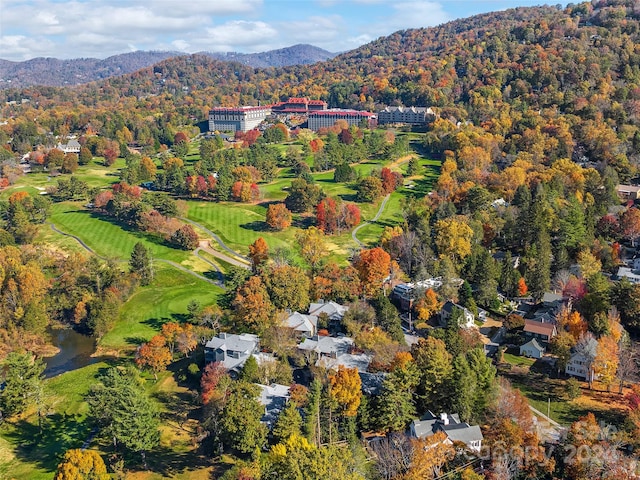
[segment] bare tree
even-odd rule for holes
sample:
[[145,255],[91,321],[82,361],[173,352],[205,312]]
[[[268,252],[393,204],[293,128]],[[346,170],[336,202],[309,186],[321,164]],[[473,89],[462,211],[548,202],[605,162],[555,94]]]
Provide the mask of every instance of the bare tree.
[[637,344],[632,342],[626,343],[622,342],[620,346],[618,367],[616,375],[620,383],[619,386],[619,393],[621,394],[626,383],[632,383],[638,381],[639,377],[639,372],[638,363],[640,360],[640,352]]
[[376,458],[376,467],[381,477],[386,480],[397,478],[406,472],[410,466],[412,455],[412,445],[408,437],[403,434],[392,434],[388,436],[372,442],[370,447]]

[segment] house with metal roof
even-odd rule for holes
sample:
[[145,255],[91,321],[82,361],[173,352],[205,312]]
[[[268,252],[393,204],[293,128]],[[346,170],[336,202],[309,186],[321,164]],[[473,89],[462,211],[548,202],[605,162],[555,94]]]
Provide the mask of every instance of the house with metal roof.
[[228,370],[238,372],[244,365],[247,359],[253,354],[258,352],[259,346],[259,336],[251,334],[239,334],[241,335],[220,333],[207,342],[204,349],[205,357],[205,362],[221,362],[224,367]]
[[475,452],[480,452],[482,444],[483,436],[479,426],[469,424],[460,420],[458,414],[451,414],[443,413],[438,416],[429,411],[419,419],[412,420],[409,430],[410,435],[415,438],[424,438],[429,437],[440,431],[444,433],[447,437],[447,441],[452,444],[459,443],[463,443],[471,450]]

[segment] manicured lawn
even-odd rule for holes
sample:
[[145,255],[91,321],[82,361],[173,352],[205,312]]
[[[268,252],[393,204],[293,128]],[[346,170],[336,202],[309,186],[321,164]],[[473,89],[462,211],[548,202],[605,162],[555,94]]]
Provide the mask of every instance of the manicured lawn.
[[80,369],[65,373],[47,381],[45,385],[47,414],[42,421],[42,433],[38,429],[37,415],[34,414],[27,418],[3,423],[0,429],[0,478],[33,479],[51,479],[62,455],[67,449],[80,448],[91,432],[91,425],[85,421],[89,406],[83,401],[98,374],[114,362],[110,361],[96,363]]
[[151,285],[139,289],[121,308],[118,320],[113,328],[99,341],[99,347],[106,351],[119,350],[130,350],[141,343],[150,339],[161,327],[163,323],[174,321],[183,321],[187,313],[187,305],[192,300],[198,301],[202,306],[213,304],[217,296],[223,291],[219,288],[167,265],[157,264],[156,277]]
[[522,356],[505,353],[504,356],[504,360],[512,365],[521,366],[531,367],[535,363],[536,359],[529,358]]
[[180,263],[187,260],[192,256],[190,252],[178,250],[164,244],[161,240],[129,227],[118,224],[112,219],[86,209],[79,202],[61,202],[53,205],[49,220],[53,223],[62,231],[79,237],[98,254],[102,256],[128,260],[135,244],[140,241],[149,249],[154,257],[167,259]]
[[[265,205],[258,205],[226,202],[224,203],[189,201],[189,218],[216,232],[227,245],[239,253],[244,255],[248,254],[248,246],[258,238],[263,237],[271,248],[291,248],[295,234],[295,228],[289,228],[281,232],[272,232],[268,230],[265,222],[266,210]],[[214,248],[216,243],[211,243]]]

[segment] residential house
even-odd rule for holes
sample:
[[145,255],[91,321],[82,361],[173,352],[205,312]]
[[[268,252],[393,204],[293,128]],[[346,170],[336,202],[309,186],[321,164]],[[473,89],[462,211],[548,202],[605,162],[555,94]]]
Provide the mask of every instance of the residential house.
[[462,317],[460,321],[460,326],[464,328],[470,328],[475,326],[475,317],[471,311],[466,308],[451,301],[447,301],[443,306],[440,312],[439,319],[440,326],[445,327],[447,326],[448,322],[452,315],[454,310],[458,310],[462,312]]
[[251,334],[242,334],[240,335],[224,333],[220,333],[207,342],[204,349],[205,355],[205,362],[221,362],[224,367],[231,372],[239,372],[249,357],[258,352],[259,346],[259,336]]
[[523,331],[526,338],[535,338],[542,344],[548,344],[557,334],[557,328],[555,323],[550,323],[537,320],[526,319]]
[[259,399],[260,404],[264,406],[265,410],[264,414],[261,419],[261,422],[265,423],[268,427],[271,430],[281,412],[288,402],[290,395],[290,387],[288,386],[278,384],[266,385],[256,384],[260,389],[260,395]]
[[617,185],[616,192],[619,197],[622,201],[627,201],[631,200],[634,201],[638,199],[640,195],[640,186],[626,185]]
[[75,139],[70,139],[67,144],[58,143],[56,147],[58,149],[64,152],[65,153],[74,153],[78,154],[80,152],[81,146],[79,142]]
[[570,358],[565,369],[566,374],[582,378],[586,381],[592,381],[598,378],[594,371],[593,366],[597,351],[598,343],[594,337],[589,337],[583,342],[579,342],[578,344],[573,350]]
[[564,298],[562,295],[552,292],[544,292],[542,299],[542,306],[546,309],[554,313],[558,312],[562,306],[564,302]]
[[311,303],[308,312],[309,315],[317,317],[325,313],[330,323],[340,323],[345,314],[348,310],[348,307],[332,301],[326,302],[322,300],[316,303]]
[[443,413],[439,416],[434,415],[431,411],[429,411],[419,419],[413,420],[410,426],[410,435],[415,438],[424,438],[429,437],[440,431],[444,433],[447,437],[447,441],[452,444],[457,443],[463,443],[471,450],[475,452],[480,452],[482,444],[483,436],[479,426],[460,421],[458,414],[451,414]]
[[524,356],[538,359],[543,357],[546,350],[545,347],[541,346],[535,338],[532,338],[531,340],[521,346],[520,347],[520,355]]
[[442,277],[435,277],[412,283],[400,283],[394,286],[391,293],[391,299],[394,300],[402,311],[408,311],[412,309],[417,296],[421,291],[429,289],[436,289],[442,286]]
[[363,353],[354,353],[354,344],[353,339],[344,336],[340,337],[318,336],[317,335],[311,338],[305,338],[303,342],[298,345],[298,349],[309,354],[315,355],[315,365],[331,369],[336,369],[341,365],[347,368],[356,368],[360,372],[366,372],[368,366],[371,361],[371,356]]
[[285,319],[283,325],[295,331],[298,335],[310,338],[317,334],[317,329],[318,317],[315,315],[308,315],[297,312],[294,312]]
[[635,266],[636,261],[634,259],[634,268],[624,267],[619,267],[616,276],[618,280],[622,280],[623,278],[627,279],[630,283],[635,284],[640,284],[640,269],[637,269]]

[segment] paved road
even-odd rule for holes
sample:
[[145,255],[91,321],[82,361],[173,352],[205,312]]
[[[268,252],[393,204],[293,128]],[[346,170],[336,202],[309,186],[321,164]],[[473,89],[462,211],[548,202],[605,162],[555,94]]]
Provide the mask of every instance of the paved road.
[[184,217],[180,217],[180,220],[184,221],[193,225],[202,230],[213,238],[220,246],[222,248],[230,254],[243,260],[250,262],[249,258],[233,250],[229,247],[221,240],[219,236],[204,226],[196,222]]
[[[193,253],[199,252],[200,250],[208,253],[228,263],[242,268],[249,269],[251,268],[249,264],[227,255],[211,248],[209,241],[200,241],[200,245],[197,250]],[[198,255],[200,259],[203,257]]]
[[391,195],[387,195],[383,200],[378,211],[374,217],[369,221],[363,223],[356,227],[352,232],[352,239],[357,243],[359,247],[365,247],[364,243],[360,241],[357,237],[357,232],[363,227],[369,224],[378,220],[382,213]]
[[203,261],[211,266],[216,271],[218,278],[218,284],[224,289],[224,275],[220,269],[216,264],[200,254],[200,252],[202,249],[200,246],[193,251],[193,254]]
[[[162,259],[154,259],[154,261],[170,265],[184,272],[200,279],[214,285],[223,287],[223,284],[219,281],[215,281],[190,270],[183,266],[173,261]],[[59,230],[53,223],[47,222],[51,229],[57,233],[74,239],[88,252],[106,261],[107,258],[97,254],[94,250],[87,245],[83,240],[76,236]],[[121,262],[127,262],[124,260],[118,260]]]

